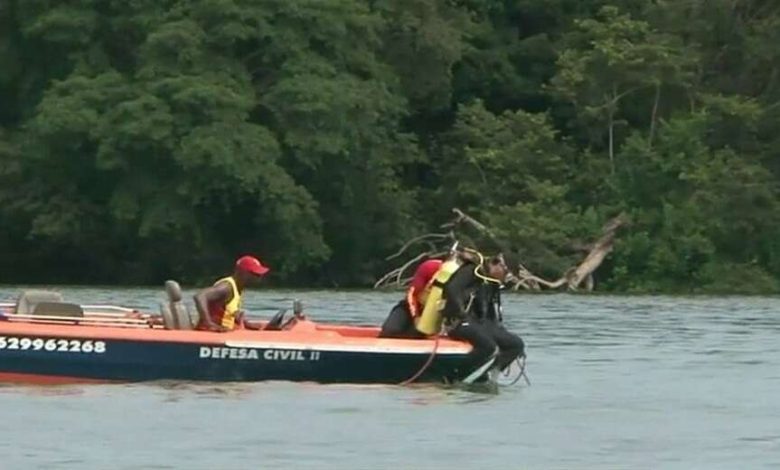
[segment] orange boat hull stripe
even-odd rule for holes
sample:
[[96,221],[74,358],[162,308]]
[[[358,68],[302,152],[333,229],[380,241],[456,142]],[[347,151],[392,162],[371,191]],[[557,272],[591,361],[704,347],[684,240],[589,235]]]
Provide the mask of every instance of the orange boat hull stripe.
[[[431,339],[398,339],[343,335],[339,334],[338,327],[331,325],[323,325],[323,329],[299,331],[292,330],[278,331],[259,331],[242,329],[224,333],[188,330],[170,330],[101,326],[38,324],[16,322],[0,322],[0,336],[10,336],[47,337],[150,342],[187,343],[202,345],[210,345],[243,344],[239,347],[265,348],[313,349],[335,351],[351,351],[413,353],[428,352],[432,350],[435,341]],[[438,354],[466,354],[473,348],[467,343],[441,338],[438,350]],[[359,328],[344,326],[345,333]]]
[[67,384],[92,383],[112,383],[113,381],[101,379],[95,379],[75,377],[50,375],[44,375],[20,373],[14,373],[0,372],[0,382],[11,383],[34,384],[46,385]]

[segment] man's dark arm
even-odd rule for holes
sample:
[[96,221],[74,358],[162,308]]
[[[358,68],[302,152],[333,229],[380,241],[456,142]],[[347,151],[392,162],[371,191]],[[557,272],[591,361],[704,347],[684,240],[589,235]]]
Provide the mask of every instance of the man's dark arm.
[[240,320],[245,328],[251,330],[260,330],[264,327],[264,323],[260,321],[255,321],[247,319],[246,313],[242,311]]
[[232,288],[226,283],[220,283],[218,285],[201,290],[194,296],[194,300],[196,308],[199,314],[200,319],[210,330],[219,331],[225,331],[225,328],[220,325],[215,324],[208,313],[208,304],[211,302],[218,302],[227,303],[232,295]]

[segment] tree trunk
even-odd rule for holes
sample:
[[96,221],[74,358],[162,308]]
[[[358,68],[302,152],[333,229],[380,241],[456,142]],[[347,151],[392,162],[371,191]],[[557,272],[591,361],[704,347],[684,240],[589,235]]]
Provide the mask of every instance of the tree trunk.
[[611,170],[612,175],[615,173],[614,150],[614,119],[615,111],[619,98],[617,94],[616,84],[613,83],[613,93],[612,100],[609,107],[609,121],[608,125],[609,139],[609,155]]
[[591,250],[583,261],[575,268],[571,271],[567,277],[567,283],[570,290],[576,290],[585,281],[592,277],[593,272],[600,266],[606,257],[612,250],[617,229],[626,223],[621,216],[610,221],[605,227],[601,236],[592,246]]
[[657,116],[660,101],[661,93],[661,84],[656,82],[655,89],[655,97],[651,115],[650,128],[648,142],[649,146],[652,147],[656,128]]

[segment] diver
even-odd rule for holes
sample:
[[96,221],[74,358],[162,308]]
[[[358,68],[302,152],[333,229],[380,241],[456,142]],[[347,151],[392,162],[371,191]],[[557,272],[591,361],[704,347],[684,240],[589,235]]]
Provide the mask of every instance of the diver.
[[423,311],[415,326],[418,331],[427,335],[436,334],[443,328],[450,338],[468,341],[473,347],[470,356],[477,367],[463,382],[469,382],[479,377],[491,367],[499,353],[499,349],[491,334],[469,313],[469,303],[482,281],[476,274],[481,267],[481,260],[477,259],[474,252],[453,250],[453,254],[436,274]]
[[467,249],[460,252],[454,252],[450,259],[446,261],[435,275],[422,313],[415,324],[415,330],[427,336],[436,334],[444,327],[449,337],[468,341],[474,348],[471,353],[474,363],[480,366],[463,381],[474,380],[493,366],[502,371],[518,357],[524,354],[524,344],[519,337],[508,332],[501,323],[500,300],[500,288],[509,272],[502,255],[485,260],[481,253]]
[[508,331],[503,324],[503,314],[501,302],[501,291],[505,280],[510,272],[502,255],[499,255],[490,259],[486,264],[486,277],[477,289],[468,313],[489,333],[500,349],[499,356],[496,360],[495,367],[502,371],[517,358],[525,357],[525,346],[521,337]]
[[[468,341],[474,348],[471,354],[474,363],[503,370],[517,358],[524,355],[524,343],[520,337],[511,333],[503,326],[500,299],[500,289],[509,272],[502,255],[485,260],[481,254],[469,249],[458,251],[455,245],[451,251],[450,256],[446,261],[429,260],[418,266],[405,298],[394,307],[382,327],[379,337],[410,338],[427,338],[440,334],[443,328],[449,337]],[[481,367],[474,372],[480,374],[486,370]]]
[[[477,368],[462,381],[469,382],[483,375],[492,365],[499,353],[499,348],[489,332],[477,321],[467,314],[469,302],[481,281],[475,274],[482,263],[471,250],[457,251],[457,244],[451,249],[449,258],[440,264],[437,271],[429,279],[425,279],[426,285],[420,304],[423,310],[414,316],[403,337],[412,338],[427,338],[437,336],[445,330],[450,337],[467,341],[474,347],[470,353],[471,361]],[[426,278],[431,275],[420,265],[415,277]],[[409,308],[410,302],[404,301],[393,309]],[[383,333],[388,331],[387,322],[383,327]]]

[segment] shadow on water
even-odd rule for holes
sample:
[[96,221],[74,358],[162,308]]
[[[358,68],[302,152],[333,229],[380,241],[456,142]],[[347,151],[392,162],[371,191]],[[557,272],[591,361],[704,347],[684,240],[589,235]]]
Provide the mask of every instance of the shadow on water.
[[[323,394],[357,393],[395,395],[402,396],[407,393],[418,395],[414,401],[418,404],[423,404],[425,400],[419,401],[420,396],[443,398],[460,403],[474,403],[489,400],[501,393],[501,389],[508,388],[491,382],[472,384],[415,384],[406,386],[382,384],[323,384],[312,382],[299,382],[271,381],[252,383],[236,382],[232,383],[210,384],[167,381],[135,385],[139,387],[155,387],[166,394],[166,402],[172,402],[194,398],[219,399],[243,399],[258,395],[278,393]],[[345,406],[335,411],[348,412],[357,409],[349,406]]]
[[[523,388],[525,384],[501,385],[491,382],[472,384],[414,384],[405,386],[381,384],[323,384],[312,382],[290,382],[284,381],[207,383],[166,380],[140,383],[114,384],[66,384],[60,385],[0,384],[0,395],[21,395],[32,398],[86,398],[98,396],[109,397],[118,394],[152,397],[163,403],[190,403],[194,400],[204,400],[222,402],[239,401],[249,401],[280,396],[298,396],[302,398],[309,396],[359,396],[368,397],[379,394],[390,400],[410,403],[415,405],[466,404],[488,402],[511,388]],[[332,413],[356,413],[364,410],[357,406],[341,405],[327,410]]]
[[78,384],[39,385],[28,384],[0,383],[0,394],[22,394],[28,396],[55,397],[81,396],[86,393],[88,385]]

